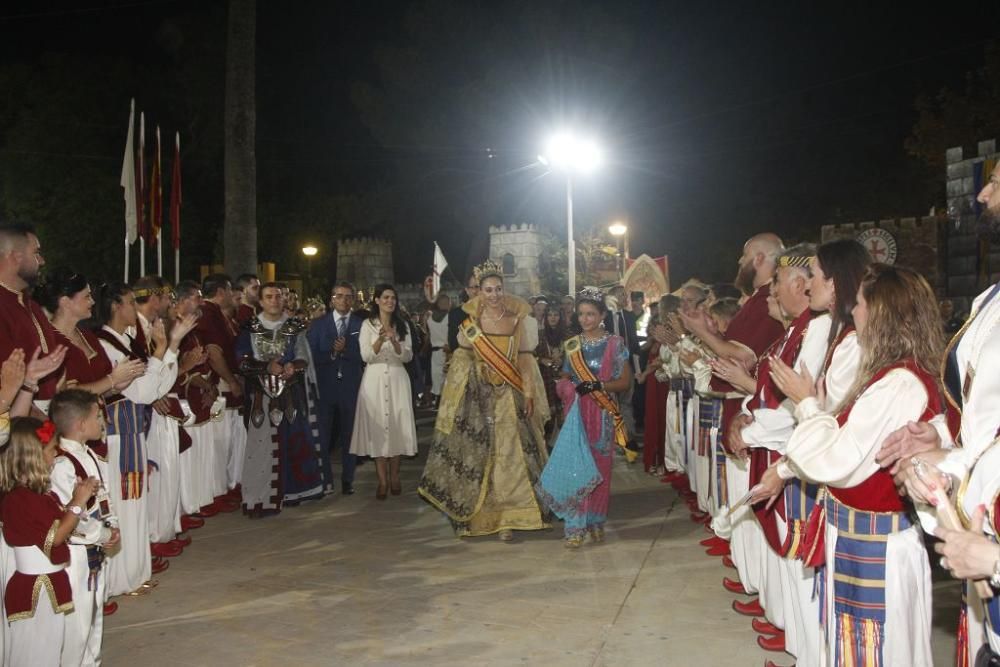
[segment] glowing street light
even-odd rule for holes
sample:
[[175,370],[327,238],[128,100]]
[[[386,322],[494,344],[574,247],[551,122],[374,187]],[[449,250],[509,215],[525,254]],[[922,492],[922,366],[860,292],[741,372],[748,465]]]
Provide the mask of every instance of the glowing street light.
[[567,186],[567,230],[568,252],[568,283],[570,295],[576,296],[575,264],[575,246],[573,232],[572,173],[588,174],[602,166],[604,155],[598,144],[593,139],[579,137],[570,131],[563,131],[556,134],[547,142],[544,153],[538,156],[539,162],[548,167],[565,173]]
[[627,232],[627,227],[623,222],[617,221],[610,225],[608,230],[612,235],[616,237],[620,237],[624,236]]
[[314,246],[309,245],[302,247],[302,251],[304,255],[310,258],[314,256],[318,253],[318,249]]

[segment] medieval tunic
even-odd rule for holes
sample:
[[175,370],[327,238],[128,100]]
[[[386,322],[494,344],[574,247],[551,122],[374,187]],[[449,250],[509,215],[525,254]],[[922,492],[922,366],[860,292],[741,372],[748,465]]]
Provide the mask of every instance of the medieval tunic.
[[[134,591],[151,577],[151,561],[146,486],[146,468],[148,460],[144,433],[147,407],[168,393],[176,378],[177,370],[176,352],[168,349],[162,360],[150,356],[145,372],[122,391],[120,400],[108,400],[108,476],[107,485],[113,509],[119,520],[121,531],[121,550],[108,560],[107,593],[109,597]],[[132,339],[105,326],[98,334],[105,352],[114,366],[137,355],[131,351]]]
[[367,364],[360,385],[351,441],[351,453],[359,456],[388,457],[401,455],[410,456],[417,454],[417,440],[409,375],[403,365],[412,358],[412,336],[408,336],[399,342],[401,351],[398,355],[390,341],[383,341],[378,354],[374,352],[373,345],[378,338],[380,325],[368,319],[362,325],[358,340],[363,361]]
[[[0,313],[4,313],[0,320],[0,363],[7,360],[14,349],[21,348],[24,352],[26,361],[30,360],[36,349],[40,348],[43,357],[56,347],[56,331],[47,318],[41,307],[22,292],[17,292],[0,283]],[[56,371],[40,381],[39,392],[35,397],[37,405],[44,411],[47,407],[48,400],[55,394],[60,372]]]
[[[73,594],[74,612],[67,616],[63,644],[62,661],[64,665],[99,665],[103,628],[103,605],[105,600],[106,578],[105,553],[97,546],[111,539],[111,525],[117,525],[117,517],[106,513],[107,502],[102,509],[101,498],[106,498],[107,492],[105,487],[90,501],[68,541],[71,558],[67,571]],[[97,478],[106,488],[108,483],[108,465],[89,446],[62,437],[50,478],[51,488],[63,505],[69,504],[78,479]]]
[[778,462],[778,474],[785,480],[793,476],[827,485],[825,540],[826,563],[822,585],[828,664],[929,665],[933,662],[930,643],[931,621],[931,587],[929,563],[919,527],[911,522],[888,474],[874,461],[886,437],[910,421],[925,421],[941,407],[932,378],[910,362],[901,362],[879,371],[857,399],[836,417],[822,412],[816,398],[806,398],[797,405],[796,414],[800,422],[787,446],[787,461]]
[[247,424],[246,454],[242,480],[242,499],[244,512],[252,516],[277,513],[285,502],[322,496],[322,482],[319,464],[318,435],[312,425],[304,373],[299,373],[282,386],[277,376],[271,376],[265,367],[273,359],[283,364],[295,361],[308,361],[310,355],[303,322],[284,317],[274,322],[262,316],[253,319],[241,333],[235,348],[242,361],[240,367],[246,378],[245,417]]
[[66,544],[54,545],[53,541],[64,513],[57,500],[48,494],[38,494],[24,487],[17,487],[6,495],[0,507],[5,542],[13,549],[16,569],[5,586],[4,603],[6,622],[10,624],[6,634],[4,663],[13,667],[52,667],[59,666],[65,615],[73,610],[72,593],[65,569],[71,555]]
[[[455,351],[446,377],[435,428],[435,436],[418,490],[420,494],[449,518],[460,536],[488,535],[504,530],[533,530],[549,527],[534,490],[547,459],[543,428],[549,412],[541,376],[531,352],[538,346],[537,326],[529,331],[524,318],[531,311],[527,303],[517,297],[504,296],[506,310],[518,319],[513,335],[484,334],[478,329],[479,297],[462,306],[467,320],[458,338],[459,348]],[[524,391],[518,390],[485,361],[466,333],[483,336],[506,358],[508,366],[514,366]],[[524,416],[525,395],[533,397],[534,411],[530,419]]]

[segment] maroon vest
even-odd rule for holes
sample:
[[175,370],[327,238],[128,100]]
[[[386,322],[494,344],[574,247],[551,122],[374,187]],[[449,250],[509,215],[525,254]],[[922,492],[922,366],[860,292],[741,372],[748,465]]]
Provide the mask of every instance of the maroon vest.
[[[854,487],[844,488],[827,487],[832,496],[845,505],[860,510],[874,512],[904,512],[906,508],[895,486],[892,475],[885,469],[881,468],[868,478]],[[893,370],[903,368],[914,374],[925,387],[928,399],[927,406],[918,421],[926,422],[942,411],[942,399],[935,378],[917,365],[913,359],[907,359],[881,368],[866,385],[861,394]],[[839,413],[836,420],[841,427],[846,424],[855,403],[856,398]]]

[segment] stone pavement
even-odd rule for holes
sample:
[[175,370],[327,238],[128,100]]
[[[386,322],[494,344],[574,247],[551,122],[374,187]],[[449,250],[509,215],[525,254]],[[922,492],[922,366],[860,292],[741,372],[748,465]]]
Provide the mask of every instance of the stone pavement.
[[[404,495],[383,501],[374,499],[374,465],[360,466],[354,497],[334,496],[285,510],[280,516],[252,522],[237,513],[210,518],[204,527],[191,532],[194,542],[158,579],[160,584],[148,597],[119,599],[120,611],[107,619],[104,646],[105,664],[246,666],[409,665],[695,665],[732,666],[763,665],[767,657],[788,665],[791,657],[759,650],[749,621],[729,609],[734,596],[721,588],[721,577],[736,574],[705,554],[697,542],[707,536],[668,487],[642,472],[641,466],[616,462],[607,542],[570,552],[562,547],[560,525],[549,531],[519,534],[511,545],[492,537],[457,541],[446,521],[414,492],[424,462],[422,456],[403,464]],[[935,588],[944,609],[935,610],[937,665],[951,665],[957,586],[943,579]],[[429,436],[426,420],[421,420],[424,444]]]

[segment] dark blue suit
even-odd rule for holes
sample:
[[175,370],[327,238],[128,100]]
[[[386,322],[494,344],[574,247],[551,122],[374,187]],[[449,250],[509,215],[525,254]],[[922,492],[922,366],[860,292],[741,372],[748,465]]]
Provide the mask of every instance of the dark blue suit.
[[341,480],[343,484],[353,484],[356,461],[356,457],[350,453],[350,444],[359,389],[364,369],[359,346],[359,334],[364,320],[353,313],[347,316],[344,350],[334,359],[333,348],[337,337],[337,324],[338,313],[333,311],[312,323],[307,335],[313,358],[320,393],[317,411],[321,448],[321,464],[325,488],[333,488],[332,449],[340,446],[342,467]]

